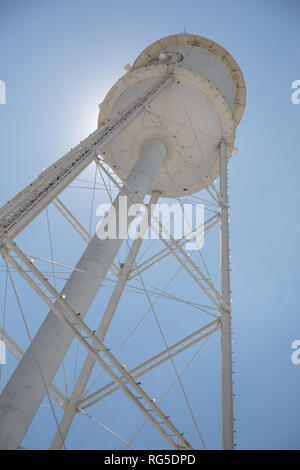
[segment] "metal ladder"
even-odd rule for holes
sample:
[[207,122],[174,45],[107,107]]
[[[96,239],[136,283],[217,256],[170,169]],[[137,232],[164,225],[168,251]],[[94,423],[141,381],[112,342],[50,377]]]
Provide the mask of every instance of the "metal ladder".
[[117,135],[134,119],[140,114],[147,104],[151,102],[170,80],[171,72],[158,79],[150,88],[149,88],[114,118],[99,128],[91,134],[83,141],[42,172],[35,180],[16,196],[12,200],[7,202],[0,210],[0,247],[2,243],[3,236],[14,237],[22,230],[64,189],[92,162],[96,154],[103,150],[113,139]]

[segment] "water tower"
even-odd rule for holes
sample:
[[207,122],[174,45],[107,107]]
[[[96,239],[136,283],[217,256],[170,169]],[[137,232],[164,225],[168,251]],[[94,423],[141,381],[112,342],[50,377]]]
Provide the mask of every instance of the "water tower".
[[[7,383],[0,397],[0,448],[5,449],[19,448],[45,395],[52,396],[63,408],[64,412],[51,445],[52,449],[62,448],[75,415],[87,400],[83,395],[94,365],[98,364],[112,379],[110,390],[120,388],[173,449],[192,449],[187,433],[183,435],[137,381],[143,370],[155,367],[155,362],[167,361],[194,341],[199,341],[216,330],[221,330],[222,398],[222,449],[233,449],[233,410],[230,283],[228,221],[227,165],[234,148],[235,131],[245,109],[246,89],[242,73],[237,64],[227,51],[212,41],[199,36],[185,33],[161,38],[145,49],[111,89],[100,106],[98,129],[45,170],[27,187],[0,209],[1,252],[6,264],[19,273],[43,300],[50,310]],[[127,371],[103,342],[127,282],[137,268],[136,259],[142,240],[138,239],[133,242],[126,261],[117,272],[117,280],[108,304],[102,307],[102,317],[98,330],[91,330],[83,320],[109,271],[113,270],[115,258],[124,240],[119,238],[100,240],[96,234],[92,237],[57,197],[93,162],[116,184],[120,192],[112,203],[117,215],[120,209],[120,195],[126,195],[131,202],[142,202],[150,194],[152,204],[165,197],[179,199],[206,190],[219,208],[215,218],[220,227],[220,290],[212,282],[175,239],[163,240],[165,250],[178,261],[192,278],[196,289],[201,289],[218,313],[217,318],[209,325],[174,345],[132,371]],[[88,239],[88,245],[60,292],[23,251],[14,238],[50,204],[56,205],[70,223]],[[63,401],[61,393],[52,383],[74,338],[87,350],[88,354],[70,397]],[[2,328],[2,335],[13,351],[13,339]],[[112,174],[116,175],[123,184],[118,184]],[[215,183],[219,179],[220,186],[217,190]]]

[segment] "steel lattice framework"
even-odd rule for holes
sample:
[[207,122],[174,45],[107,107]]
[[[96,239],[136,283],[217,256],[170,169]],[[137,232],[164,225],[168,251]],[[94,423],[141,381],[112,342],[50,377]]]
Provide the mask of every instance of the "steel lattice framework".
[[[201,192],[187,197],[190,202],[206,201],[210,209],[209,216],[200,227],[195,228],[194,234],[201,232],[206,233],[216,227],[220,227],[220,278],[219,289],[213,281],[203,258],[200,265],[185,250],[187,236],[179,240],[173,238],[164,225],[151,214],[150,208],[157,203],[161,195],[160,191],[152,190],[148,204],[143,203],[152,180],[138,183],[136,176],[140,170],[139,165],[149,165],[149,158],[137,162],[133,170],[134,177],[115,173],[116,161],[108,167],[105,156],[105,149],[139,117],[168,138],[172,135],[175,152],[185,161],[187,151],[181,144],[180,137],[174,136],[171,127],[151,109],[151,103],[177,82],[173,67],[168,66],[161,76],[113,118],[103,124],[94,132],[40,174],[36,179],[0,210],[0,247],[6,273],[15,291],[11,272],[17,272],[51,310],[42,327],[48,323],[48,330],[64,332],[63,358],[74,338],[86,350],[87,354],[71,394],[63,393],[53,382],[59,365],[46,367],[47,341],[45,356],[40,354],[42,346],[28,334],[30,343],[26,354],[2,325],[0,333],[8,349],[20,363],[17,370],[24,371],[24,363],[31,361],[35,368],[32,374],[42,397],[46,394],[64,411],[51,445],[51,449],[59,449],[63,447],[76,413],[86,413],[86,409],[121,390],[173,449],[193,449],[192,444],[144,389],[137,379],[168,361],[172,364],[176,373],[176,380],[184,389],[173,358],[198,343],[203,344],[214,333],[221,331],[222,385],[222,448],[233,449],[233,429],[231,323],[228,207],[228,183],[227,166],[232,150],[232,142],[222,138],[218,144],[218,154],[219,190],[212,181]],[[118,196],[113,202],[111,195],[111,188],[127,196],[131,202],[143,204],[148,213],[149,220],[154,219],[158,241],[163,247],[139,262],[138,256],[142,243],[142,238],[135,239],[127,249],[125,262],[119,265],[114,261],[107,261],[107,267],[90,271],[83,256],[75,268],[25,253],[15,239],[44,210],[52,204],[88,246],[87,251],[96,241],[60,196],[90,165],[94,165],[115,208],[119,208]],[[196,308],[199,312],[208,311],[213,316],[213,320],[170,346],[162,335],[166,348],[128,371],[116,356],[105,344],[105,339],[125,289],[138,291],[137,281],[155,316],[152,297],[164,298]],[[207,305],[196,304],[151,286],[146,287],[141,275],[159,263],[172,258],[207,299]],[[88,279],[90,290],[96,292],[106,279],[109,271],[114,278],[112,293],[106,307],[102,309],[102,317],[98,328],[93,330],[85,320],[85,311],[69,295],[68,285],[77,280]],[[17,413],[4,413],[1,418],[2,429],[0,442],[3,448],[19,448],[31,424],[31,419],[20,424]],[[56,265],[71,269],[71,275],[62,291],[35,265],[35,259]],[[96,364],[109,376],[111,381],[105,385],[92,391],[87,386]],[[6,403],[7,397],[16,386],[17,371],[9,381],[1,396],[2,404]],[[36,395],[26,403],[33,417],[40,405],[40,397]],[[120,248],[121,241],[114,246],[111,242],[114,258]],[[164,155],[150,164],[160,166]],[[157,171],[151,167],[146,173]],[[203,199],[203,192],[207,192],[207,199]],[[178,199],[181,204],[182,193]],[[91,293],[90,302],[94,299]]]

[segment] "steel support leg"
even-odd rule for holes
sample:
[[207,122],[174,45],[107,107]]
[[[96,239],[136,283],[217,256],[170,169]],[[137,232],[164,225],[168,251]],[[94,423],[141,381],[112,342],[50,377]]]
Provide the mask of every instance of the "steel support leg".
[[[78,403],[79,403],[86,386],[91,373],[95,364],[95,359],[92,355],[88,355],[86,358],[76,383],[66,409],[60,423],[60,430],[56,432],[50,448],[52,450],[60,449],[63,445],[63,441],[62,437],[65,438],[76,414]],[[142,242],[142,238],[134,240],[126,261],[122,269],[109,302],[101,320],[100,324],[95,336],[96,336],[103,342],[109,328],[118,304],[125,287],[129,273],[134,263]],[[150,199],[150,211],[151,209],[151,204],[156,204],[159,194],[158,192]]]
[[[23,252],[10,241],[6,241],[9,247],[25,265],[32,274],[37,278],[38,284],[21,266],[17,261],[15,257],[11,256],[7,248],[2,249],[1,252],[6,259],[45,302],[62,323],[79,341],[90,354],[92,354],[100,365],[135,405],[153,425],[174,449],[193,449],[189,443],[164,413],[153,401],[121,364],[109,351],[101,341],[95,337],[94,333],[60,295],[52,285],[48,283],[44,276],[30,261]],[[97,349],[93,349],[86,338],[96,341]],[[161,426],[164,425],[170,430],[172,434],[167,433],[165,429]],[[46,293],[40,288],[39,284],[45,288]],[[176,437],[179,442],[175,442],[171,437]],[[53,298],[56,299],[56,304],[53,304]],[[81,331],[88,336],[85,337],[82,335]],[[56,307],[60,304],[61,310]],[[40,358],[36,358],[38,362]]]
[[226,147],[222,141],[220,148],[220,190],[221,196],[220,200],[221,220],[221,233],[220,248],[221,270],[221,292],[223,304],[221,311],[221,351],[222,385],[222,446],[223,450],[233,450],[233,399],[232,376],[232,347],[231,324],[231,316],[230,301],[230,284],[229,261],[229,247],[228,212],[227,164],[226,161]]
[[[21,444],[45,394],[44,384],[41,379],[39,367],[35,358],[38,357],[40,365],[44,373],[46,384],[50,385],[73,339],[73,335],[63,327],[57,316],[50,311],[32,342],[3,391],[0,398],[0,449],[15,449]],[[84,318],[98,291],[123,240],[117,239],[109,239],[101,240],[95,235],[75,267],[88,273],[73,271],[62,292],[65,296],[70,306]],[[124,191],[130,202],[136,202],[145,197],[166,155],[166,148],[160,142],[152,142],[146,145],[126,181]],[[113,203],[118,218],[119,211],[119,195]],[[133,192],[128,191],[128,186],[132,188]],[[137,200],[135,201],[133,194],[136,194]],[[58,304],[57,309],[62,310]]]

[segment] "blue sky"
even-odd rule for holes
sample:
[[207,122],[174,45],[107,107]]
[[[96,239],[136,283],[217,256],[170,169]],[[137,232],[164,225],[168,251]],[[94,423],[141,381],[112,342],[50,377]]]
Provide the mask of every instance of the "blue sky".
[[[237,61],[244,74],[247,88],[247,107],[237,133],[236,145],[240,152],[231,159],[229,170],[231,214],[231,232],[234,340],[236,443],[238,449],[300,449],[300,410],[299,403],[300,367],[291,363],[291,342],[300,338],[298,245],[300,225],[298,214],[299,192],[299,136],[300,106],[291,103],[291,82],[300,78],[299,57],[299,2],[291,0],[161,1],[141,2],[131,0],[110,2],[92,0],[2,1],[0,7],[0,79],[5,81],[7,89],[6,105],[0,105],[1,205],[21,190],[46,167],[96,128],[98,105],[115,82],[124,72],[124,64],[131,63],[144,48],[161,37],[186,31],[212,39],[227,49]],[[219,448],[219,385],[217,379],[219,362],[217,337],[208,342],[185,380],[208,448]],[[117,400],[108,399],[90,412],[128,440],[142,421],[120,393]],[[68,448],[123,448],[118,442],[84,416],[77,416],[68,442]],[[60,218],[55,224],[55,258],[75,263],[84,246]],[[29,448],[46,448],[55,427],[49,409],[41,410],[23,444]],[[129,330],[138,317],[137,308],[146,308],[144,303],[126,294],[120,309],[130,313],[130,320],[118,313],[113,325],[114,330],[109,339],[117,348],[124,328]],[[22,247],[49,256],[49,244],[44,216],[23,233]],[[199,446],[179,390],[175,389],[166,405],[172,410],[177,425]],[[47,312],[24,285],[15,277],[33,333]],[[179,321],[191,312],[176,307],[174,312],[166,301],[161,308],[161,320],[170,341],[180,339],[179,327],[170,317],[171,313]],[[26,347],[24,328],[16,324],[17,307],[10,291],[7,317],[8,331]],[[88,223],[92,195],[79,196],[70,190],[64,200],[74,204],[83,222]],[[172,370],[164,366],[143,381],[143,385],[159,395]],[[140,447],[163,447],[161,440],[149,425],[135,442]],[[171,262],[147,280],[163,285],[177,266]],[[180,288],[186,297],[197,298],[197,288],[185,277]],[[137,337],[134,345],[123,353],[134,366],[142,340]],[[194,312],[181,332],[190,332],[200,324]],[[14,360],[8,355],[8,363],[3,372],[1,387],[15,366]],[[152,339],[158,351],[163,348],[157,335]],[[176,363],[180,368],[191,355],[191,351]],[[150,346],[140,353],[146,359],[151,352]],[[1,305],[5,277],[1,272]],[[94,174],[89,169],[85,177],[92,179]],[[50,207],[49,216],[54,218],[54,211]],[[102,292],[103,300],[107,299],[107,292]]]

